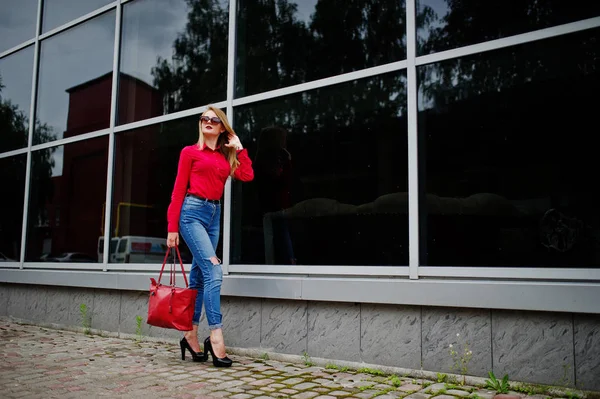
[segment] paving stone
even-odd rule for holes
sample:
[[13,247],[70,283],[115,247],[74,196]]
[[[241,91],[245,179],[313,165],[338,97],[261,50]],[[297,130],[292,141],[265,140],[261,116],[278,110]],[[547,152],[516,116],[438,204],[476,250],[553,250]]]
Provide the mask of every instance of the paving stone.
[[310,399],[316,397],[314,396],[318,396],[318,393],[309,391],[306,391],[292,396],[292,398],[297,399]]
[[[29,325],[20,325],[0,316],[0,390],[2,398],[47,399],[57,397],[67,399],[124,397],[133,399],[168,398],[186,399],[201,398],[264,399],[268,398],[327,399],[426,399],[446,388],[446,384],[426,380],[401,377],[404,384],[397,389],[391,383],[389,377],[335,370],[327,370],[317,366],[295,365],[275,361],[261,362],[245,357],[231,355],[235,365],[228,369],[215,368],[211,362],[195,363],[190,360],[180,361],[179,345],[153,342],[136,343],[130,340],[97,336],[41,328]],[[485,389],[461,386],[456,389],[449,389],[434,399],[457,399],[468,398],[493,399],[494,393]],[[547,395],[527,397],[521,395],[523,399],[547,399]],[[550,399],[561,399],[556,396]]]
[[231,399],[247,399],[252,398],[252,395],[243,393],[241,393],[234,395],[230,396]]
[[304,382],[304,379],[302,378],[292,378],[281,381],[280,383],[290,386],[291,385],[295,385]]
[[[429,399],[432,395],[425,393],[421,392],[417,392],[417,393],[410,394],[409,396],[405,396],[404,399]],[[438,398],[437,396],[436,398]]]
[[468,392],[461,390],[455,389],[451,389],[446,391],[447,394],[454,396],[462,397],[466,397],[470,396],[470,392]]
[[300,391],[310,389],[318,386],[317,384],[310,382],[303,382],[292,387],[295,389]]

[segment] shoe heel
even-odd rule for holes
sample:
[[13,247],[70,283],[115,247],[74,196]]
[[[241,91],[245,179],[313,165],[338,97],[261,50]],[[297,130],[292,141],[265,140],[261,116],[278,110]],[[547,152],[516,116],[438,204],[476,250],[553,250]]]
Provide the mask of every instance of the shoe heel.
[[183,343],[184,342],[180,342],[180,343],[181,354],[182,360],[185,360],[185,351],[186,349]]

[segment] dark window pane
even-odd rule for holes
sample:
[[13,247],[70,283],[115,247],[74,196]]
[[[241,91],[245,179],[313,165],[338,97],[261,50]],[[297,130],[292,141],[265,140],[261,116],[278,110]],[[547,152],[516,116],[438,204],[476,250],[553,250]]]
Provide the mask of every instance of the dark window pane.
[[12,54],[7,57],[0,59],[0,152],[9,151],[27,146],[28,138],[29,123],[31,96],[31,87],[33,67],[33,45],[16,53]]
[[359,80],[241,107],[235,109],[236,131],[247,146],[254,163],[255,179],[252,183],[236,183],[233,187],[232,263],[331,265],[408,265],[407,188],[407,137],[405,73],[402,71]]
[[87,0],[83,1],[79,0],[44,0],[43,2],[44,6],[43,11],[42,32],[46,32],[50,30],[91,12],[114,1],[111,0]]
[[[116,138],[111,229],[111,244],[117,250],[110,253],[110,263],[162,263],[166,250],[167,223],[166,216],[175,180],[180,152],[185,147],[198,141],[198,116],[186,118],[116,134]],[[182,239],[180,249],[185,263],[191,263],[192,258]]]
[[422,265],[599,267],[600,263],[600,218],[598,194],[592,182],[597,167],[596,136],[600,103],[600,28],[453,60],[419,68],[419,128],[422,181],[421,212]]
[[26,252],[26,261],[83,262],[98,262],[98,242],[103,230],[104,205],[106,196],[108,145],[108,136],[101,137],[33,152],[32,159],[31,181]]
[[13,47],[19,44],[35,37],[35,31],[37,20],[38,0],[2,0],[2,12],[0,12],[0,53]]
[[224,100],[226,96],[227,73],[228,19],[228,1],[190,2],[182,0],[138,0],[124,5],[123,10],[122,46],[120,72],[119,92],[118,123],[122,124]]
[[57,139],[70,137],[109,127],[113,59],[115,12],[111,11],[41,42],[37,108],[37,118],[46,129],[36,129],[34,133],[34,145]]
[[402,60],[406,57],[405,34],[405,8],[403,0],[362,0],[349,2],[345,0],[327,0],[323,1],[309,0],[300,2],[240,0],[238,12],[237,63],[235,94],[239,97],[393,62]]
[[0,216],[0,266],[3,261],[19,261],[20,257],[23,214],[24,193],[26,166],[26,160],[27,158],[25,154],[6,158],[0,158],[0,181],[5,191],[0,197],[0,209],[2,209]]
[[600,1],[536,0],[463,0],[459,1],[447,0],[417,0],[417,27],[418,43],[417,47],[418,55],[423,55],[501,38],[589,18],[600,16]]

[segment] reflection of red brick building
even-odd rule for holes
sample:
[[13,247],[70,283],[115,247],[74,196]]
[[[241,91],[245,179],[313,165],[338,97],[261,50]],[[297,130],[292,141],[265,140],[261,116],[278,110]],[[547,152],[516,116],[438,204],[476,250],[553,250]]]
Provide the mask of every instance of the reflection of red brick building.
[[[52,178],[54,189],[52,202],[47,205],[48,227],[50,231],[45,245],[40,245],[42,252],[83,252],[95,257],[99,237],[103,230],[103,212],[106,194],[108,154],[108,135],[65,145],[62,160],[62,175]],[[64,138],[108,128],[110,119],[112,72],[66,90],[69,95],[67,127]],[[151,185],[148,179],[148,163],[139,158],[139,154],[150,154],[155,145],[152,141],[154,135],[148,135],[148,140],[135,143],[119,137],[118,153],[115,154],[115,171],[123,171],[115,174],[118,178],[113,182],[113,197],[116,203],[123,202],[135,202],[135,192],[145,193]],[[120,74],[118,105],[119,120],[124,123],[148,118],[162,114],[162,100],[157,90],[140,80],[125,74]],[[135,163],[131,160],[135,151]]]

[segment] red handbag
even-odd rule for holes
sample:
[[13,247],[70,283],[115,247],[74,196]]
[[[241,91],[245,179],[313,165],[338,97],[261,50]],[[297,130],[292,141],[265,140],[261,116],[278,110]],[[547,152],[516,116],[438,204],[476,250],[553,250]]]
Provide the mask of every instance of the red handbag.
[[175,256],[173,253],[173,261],[170,272],[170,282],[169,286],[161,284],[162,275],[171,249],[167,250],[157,283],[154,278],[151,278],[148,309],[147,324],[158,327],[174,329],[182,331],[187,331],[192,330],[192,320],[194,312],[197,290],[188,288],[188,282],[183,265],[178,247],[175,247],[185,282],[185,288],[175,287]]

